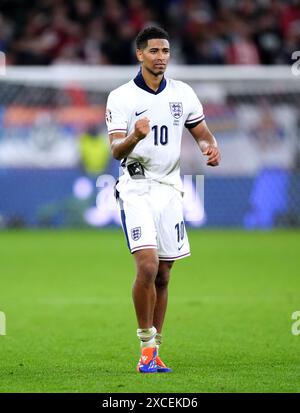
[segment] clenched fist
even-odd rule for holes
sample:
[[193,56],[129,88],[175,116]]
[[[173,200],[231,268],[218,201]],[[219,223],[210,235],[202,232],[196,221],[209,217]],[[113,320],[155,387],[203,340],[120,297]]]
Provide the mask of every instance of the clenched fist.
[[144,139],[146,136],[150,131],[150,124],[149,126],[150,121],[147,117],[139,119],[135,124],[135,127],[134,134],[139,140]]

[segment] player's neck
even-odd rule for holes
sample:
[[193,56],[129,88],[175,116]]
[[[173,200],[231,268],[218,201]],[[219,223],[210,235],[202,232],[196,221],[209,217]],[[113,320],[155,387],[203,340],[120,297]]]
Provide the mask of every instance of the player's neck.
[[147,70],[145,70],[142,66],[141,71],[142,75],[147,86],[156,92],[159,88],[159,87],[164,75],[163,74],[156,76]]

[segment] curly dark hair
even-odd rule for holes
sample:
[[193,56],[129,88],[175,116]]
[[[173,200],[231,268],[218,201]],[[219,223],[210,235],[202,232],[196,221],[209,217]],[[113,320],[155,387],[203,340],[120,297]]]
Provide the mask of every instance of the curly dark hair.
[[165,39],[169,41],[169,35],[165,30],[160,27],[156,26],[149,26],[139,32],[136,38],[136,45],[137,49],[143,49],[147,47],[148,40],[153,39]]

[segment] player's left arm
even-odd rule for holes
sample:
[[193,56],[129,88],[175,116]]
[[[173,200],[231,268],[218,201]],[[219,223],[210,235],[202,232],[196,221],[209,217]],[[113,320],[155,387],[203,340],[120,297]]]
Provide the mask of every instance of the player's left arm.
[[216,139],[210,131],[204,119],[193,128],[189,128],[189,132],[190,132],[197,143],[203,155],[208,156],[207,165],[212,166],[218,166],[221,160],[221,156]]

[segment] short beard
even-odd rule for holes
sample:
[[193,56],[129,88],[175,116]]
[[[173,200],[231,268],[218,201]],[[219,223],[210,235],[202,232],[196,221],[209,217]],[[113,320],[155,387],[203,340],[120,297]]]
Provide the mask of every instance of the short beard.
[[145,69],[154,76],[156,77],[160,76],[164,74],[164,71],[160,70],[162,71],[157,72],[157,73],[153,71],[145,66]]

